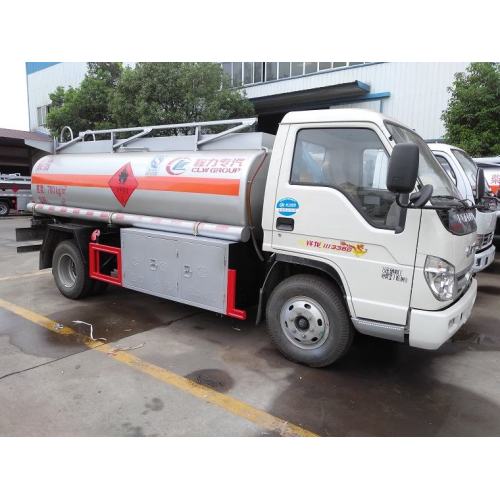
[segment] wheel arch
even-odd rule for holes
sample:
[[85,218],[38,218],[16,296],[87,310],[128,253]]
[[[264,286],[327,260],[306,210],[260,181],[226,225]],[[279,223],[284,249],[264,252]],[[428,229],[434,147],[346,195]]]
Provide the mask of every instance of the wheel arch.
[[339,289],[342,295],[347,309],[351,316],[354,315],[350,298],[350,293],[347,285],[337,270],[327,263],[308,258],[291,255],[281,254],[275,254],[272,262],[259,293],[259,298],[256,322],[258,324],[263,318],[266,304],[270,294],[277,284],[287,277],[298,274],[311,274],[324,277],[333,282]]
[[40,251],[39,269],[44,269],[52,267],[52,260],[55,249],[61,241],[68,240],[73,240],[78,248],[80,252],[84,265],[88,266],[88,244],[93,227],[73,224],[48,224]]

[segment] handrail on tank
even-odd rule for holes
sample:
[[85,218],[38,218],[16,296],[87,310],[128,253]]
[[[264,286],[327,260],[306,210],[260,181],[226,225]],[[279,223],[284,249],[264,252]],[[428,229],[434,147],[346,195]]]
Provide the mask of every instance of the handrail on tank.
[[69,131],[71,139],[69,140],[73,142],[74,136],[73,132],[70,126],[67,125],[63,127],[60,133],[60,139],[59,139],[61,143],[63,142],[64,134],[65,130]]
[[[195,128],[195,151],[200,146],[216,140],[229,134],[251,127],[257,122],[257,118],[253,118],[233,119],[214,121],[173,124],[150,126],[122,128],[101,130],[89,130],[79,133],[78,137],[66,142],[57,143],[55,150],[56,152],[66,148],[71,145],[84,140],[87,135],[93,135],[94,139],[96,135],[111,134],[112,150],[114,150],[149,134],[155,130],[161,130],[181,128]],[[236,125],[219,133],[200,139],[202,127],[213,126],[220,126],[224,125]],[[115,142],[115,133],[138,132],[138,133],[119,141]]]

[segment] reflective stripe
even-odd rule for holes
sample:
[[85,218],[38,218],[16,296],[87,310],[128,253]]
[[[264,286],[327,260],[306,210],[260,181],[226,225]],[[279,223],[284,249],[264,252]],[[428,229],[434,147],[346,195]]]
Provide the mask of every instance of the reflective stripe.
[[[238,196],[240,188],[240,179],[220,179],[201,177],[189,177],[145,176],[143,177],[136,177],[138,184],[137,189],[142,190],[165,191],[210,194],[233,196]],[[71,187],[86,187],[109,188],[110,175],[89,175],[67,174],[41,174],[37,173],[32,176],[32,185],[44,184],[42,185],[59,185]]]

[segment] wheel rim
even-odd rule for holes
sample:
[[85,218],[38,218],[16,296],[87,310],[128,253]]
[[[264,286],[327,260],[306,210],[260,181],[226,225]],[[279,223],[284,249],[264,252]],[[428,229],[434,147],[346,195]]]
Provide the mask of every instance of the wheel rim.
[[0,216],[3,216],[7,214],[8,213],[8,209],[7,205],[3,204],[0,204]]
[[60,280],[63,286],[67,288],[71,288],[75,286],[76,280],[77,279],[76,264],[72,257],[68,253],[61,256],[59,263],[59,274]]
[[327,339],[329,335],[329,323],[327,314],[321,305],[316,301],[308,297],[303,296],[291,297],[282,307],[280,314],[280,323],[283,331],[290,342],[299,348],[308,350],[320,347]]

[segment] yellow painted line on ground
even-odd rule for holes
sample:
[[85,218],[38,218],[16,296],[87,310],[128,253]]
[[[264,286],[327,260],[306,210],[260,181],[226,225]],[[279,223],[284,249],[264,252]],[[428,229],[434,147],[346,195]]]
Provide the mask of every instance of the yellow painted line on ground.
[[46,270],[35,271],[35,272],[12,275],[4,277],[0,277],[0,282],[14,280],[22,278],[37,276],[43,275],[50,274],[50,269],[44,269]]
[[4,300],[0,298],[0,307],[13,313],[45,328],[61,335],[70,335],[77,334],[71,328],[64,326],[60,327],[58,323],[50,319],[35,312]]
[[208,387],[204,386],[156,365],[147,362],[127,352],[121,351],[114,351],[113,347],[100,341],[95,341],[86,336],[79,333],[69,327],[60,325],[56,322],[35,312],[2,299],[0,299],[0,307],[49,330],[57,334],[66,335],[73,335],[80,340],[89,348],[106,354],[115,361],[122,363],[138,371],[185,392],[199,399],[212,404],[232,414],[245,419],[259,426],[282,436],[291,436],[312,437],[317,435],[310,431],[265,412],[229,395],[223,394]]

